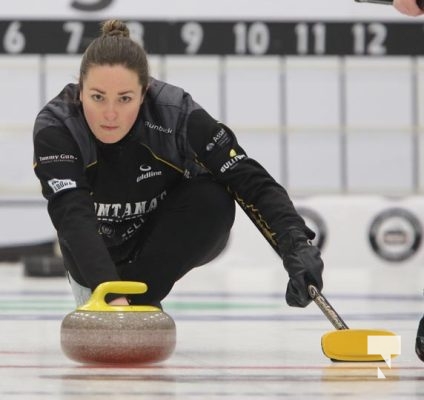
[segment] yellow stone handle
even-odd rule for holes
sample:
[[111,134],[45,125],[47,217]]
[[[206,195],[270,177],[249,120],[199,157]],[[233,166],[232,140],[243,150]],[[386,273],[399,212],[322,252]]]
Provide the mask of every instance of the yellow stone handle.
[[157,307],[148,305],[137,305],[133,306],[129,305],[110,305],[105,302],[105,296],[110,293],[121,294],[125,295],[128,294],[141,294],[147,292],[147,286],[144,282],[126,281],[111,281],[109,282],[105,282],[97,286],[97,287],[93,292],[89,300],[83,305],[76,310],[81,311],[146,311],[161,311],[161,309]]

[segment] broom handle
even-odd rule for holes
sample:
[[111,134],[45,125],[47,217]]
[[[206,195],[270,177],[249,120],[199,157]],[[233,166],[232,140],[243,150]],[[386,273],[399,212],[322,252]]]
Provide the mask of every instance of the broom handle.
[[343,320],[338,314],[328,301],[318,290],[315,286],[309,285],[308,287],[309,295],[336,329],[341,330],[349,329],[347,325]]

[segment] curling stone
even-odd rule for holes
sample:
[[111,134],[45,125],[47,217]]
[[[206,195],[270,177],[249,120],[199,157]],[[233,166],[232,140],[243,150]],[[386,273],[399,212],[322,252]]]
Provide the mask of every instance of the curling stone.
[[141,282],[123,281],[103,283],[96,288],[87,303],[64,317],[61,326],[61,346],[64,353],[72,360],[83,363],[119,363],[123,364],[136,363],[152,363],[165,360],[173,353],[176,343],[176,327],[172,318],[158,307],[144,305],[140,306],[120,306],[110,305],[105,302],[105,296],[110,293],[125,294],[139,294],[147,291],[147,285]]

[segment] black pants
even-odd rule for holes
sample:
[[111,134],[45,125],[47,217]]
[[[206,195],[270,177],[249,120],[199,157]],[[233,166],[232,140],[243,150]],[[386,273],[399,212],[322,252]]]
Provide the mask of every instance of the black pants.
[[215,182],[205,175],[191,180],[185,180],[169,193],[167,197],[157,210],[142,227],[139,236],[134,239],[134,247],[128,261],[117,263],[117,270],[122,280],[141,281],[147,284],[148,290],[145,294],[129,296],[131,304],[156,304],[166,297],[171,290],[176,281],[193,268],[206,264],[219,255],[226,246],[235,216],[235,203],[223,186]]

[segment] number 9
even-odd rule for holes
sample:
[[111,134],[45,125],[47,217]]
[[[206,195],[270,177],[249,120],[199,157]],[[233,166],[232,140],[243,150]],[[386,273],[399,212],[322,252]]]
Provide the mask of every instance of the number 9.
[[183,41],[187,44],[186,53],[193,54],[197,53],[202,43],[203,39],[203,30],[202,26],[198,23],[194,22],[190,22],[183,25],[181,32],[181,37]]

